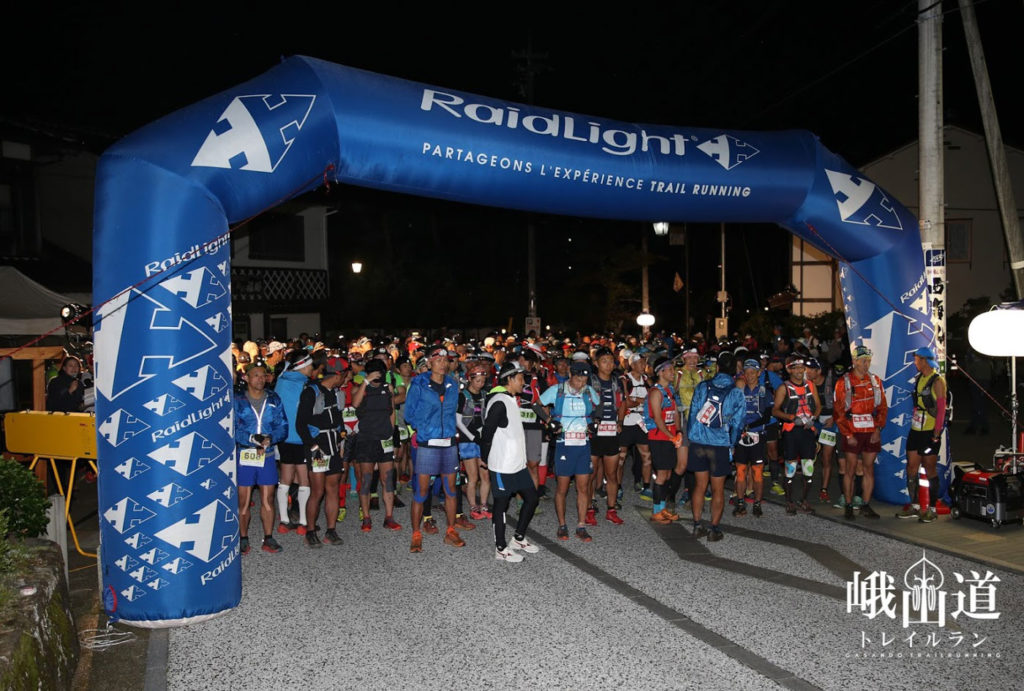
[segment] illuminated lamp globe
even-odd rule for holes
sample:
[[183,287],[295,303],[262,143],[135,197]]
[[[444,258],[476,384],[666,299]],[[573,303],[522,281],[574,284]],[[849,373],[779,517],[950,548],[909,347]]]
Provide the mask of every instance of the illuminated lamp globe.
[[971,347],[981,354],[998,357],[1013,357],[1024,356],[1024,310],[1016,309],[995,309],[979,315],[972,320],[968,328],[968,339]]
[[654,232],[656,236],[664,236],[668,235],[669,231],[669,222],[654,222],[653,225]]
[[353,273],[357,274],[361,273],[363,266],[361,262],[356,261],[351,264]]
[[654,325],[655,321],[655,317],[651,314],[646,311],[638,315],[636,319],[636,323],[641,327],[648,328]]

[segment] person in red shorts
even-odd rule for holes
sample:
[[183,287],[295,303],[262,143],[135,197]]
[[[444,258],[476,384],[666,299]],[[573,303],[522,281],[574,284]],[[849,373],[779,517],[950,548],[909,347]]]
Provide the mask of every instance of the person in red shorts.
[[845,519],[854,520],[854,475],[863,472],[863,502],[860,509],[862,517],[876,519],[880,516],[869,506],[874,484],[874,462],[881,449],[881,432],[886,423],[888,409],[883,383],[878,376],[870,372],[872,351],[864,345],[854,347],[852,370],[839,379],[836,384],[834,401],[834,417],[844,442],[845,470],[843,478],[843,490],[845,498]]

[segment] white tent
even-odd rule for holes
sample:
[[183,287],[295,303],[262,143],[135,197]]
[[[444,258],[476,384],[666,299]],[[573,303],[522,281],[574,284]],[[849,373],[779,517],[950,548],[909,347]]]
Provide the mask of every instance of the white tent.
[[63,306],[76,300],[50,290],[21,273],[17,268],[10,266],[0,266],[0,335],[37,336],[62,327],[60,311]]

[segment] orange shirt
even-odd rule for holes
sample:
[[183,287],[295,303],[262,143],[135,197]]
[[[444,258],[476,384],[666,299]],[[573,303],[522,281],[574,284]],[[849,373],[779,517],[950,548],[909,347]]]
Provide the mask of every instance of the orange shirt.
[[[835,388],[834,418],[843,436],[848,437],[856,433],[870,432],[883,429],[886,423],[888,408],[883,384],[877,375],[870,373],[864,378],[859,377],[853,370],[838,379]],[[852,397],[849,411],[847,411],[847,403],[846,380],[847,376],[852,384]],[[875,408],[875,386],[880,391],[879,404]]]

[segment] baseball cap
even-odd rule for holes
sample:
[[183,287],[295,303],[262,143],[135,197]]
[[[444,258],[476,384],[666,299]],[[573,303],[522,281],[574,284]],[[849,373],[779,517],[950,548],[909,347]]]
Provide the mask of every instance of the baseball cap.
[[805,364],[806,368],[820,370],[821,368],[821,364],[819,360],[813,357],[806,360]]
[[921,347],[914,351],[914,355],[925,359],[932,368],[937,368],[938,364],[937,357],[934,350],[929,347]]
[[797,355],[791,355],[786,358],[786,368],[789,369],[795,366],[806,365],[806,361],[801,357]]
[[576,351],[572,354],[571,359],[575,362],[584,362],[589,359],[587,353],[584,351]]
[[865,358],[863,357],[871,358],[873,354],[870,349],[863,345],[859,345],[854,348],[853,354],[853,358],[856,359]]
[[373,358],[366,362],[365,371],[368,375],[374,372],[378,372],[382,374],[385,374],[387,370],[387,366],[381,359]]
[[631,364],[642,359],[643,359],[643,355],[638,352],[635,353],[631,352],[628,356],[628,362]]
[[282,350],[285,350],[286,346],[282,343],[278,341],[271,341],[267,347],[267,354],[269,355]]
[[498,377],[499,381],[503,381],[518,374],[524,373],[525,371],[516,361],[506,361],[502,366],[499,372]]
[[570,375],[575,376],[591,376],[591,371],[590,366],[584,361],[577,360],[570,365]]
[[327,359],[323,374],[325,377],[331,375],[343,373],[349,369],[348,361],[340,357],[332,357]]
[[743,363],[744,369],[753,369],[760,370],[760,364],[758,360],[752,359],[746,359]]

